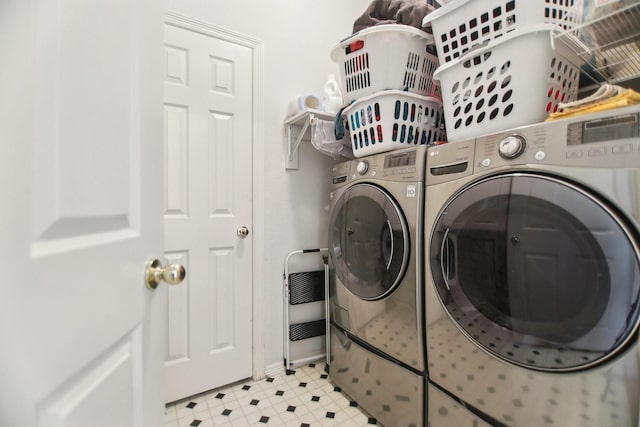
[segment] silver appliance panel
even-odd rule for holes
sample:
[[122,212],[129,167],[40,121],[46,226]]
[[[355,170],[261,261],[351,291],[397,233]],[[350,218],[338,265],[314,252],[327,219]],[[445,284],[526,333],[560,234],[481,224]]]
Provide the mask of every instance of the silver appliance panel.
[[359,407],[376,419],[382,425],[392,427],[424,427],[425,377],[404,368],[370,351],[354,342],[344,332],[331,325],[331,347],[330,372],[331,380],[338,386],[352,399],[358,403]]
[[494,427],[479,416],[470,410],[468,405],[464,405],[433,385],[429,383],[427,387],[427,409],[429,416],[429,427]]
[[418,372],[423,372],[425,368],[424,345],[422,268],[418,261],[423,259],[422,229],[425,155],[427,146],[419,146],[376,155],[343,163],[335,167],[332,176],[333,186],[329,227],[330,272],[332,281],[331,296],[331,320],[357,338],[381,351],[388,357]]
[[[532,361],[547,357],[565,362],[564,357],[583,357],[577,352],[562,355],[563,347],[557,347],[554,354],[532,341],[529,348],[509,342],[496,335],[494,352],[474,342],[474,333],[459,326],[464,321],[470,326],[487,318],[471,304],[460,308],[458,313],[446,312],[434,284],[432,269],[443,270],[457,265],[439,265],[442,259],[433,257],[428,247],[425,252],[427,348],[429,379],[453,398],[477,408],[496,422],[512,426],[549,425],[577,426],[638,425],[639,376],[637,298],[637,285],[632,284],[626,305],[631,308],[631,327],[627,329],[624,344],[609,356],[570,372],[542,372],[534,366],[526,367],[508,362],[495,353],[529,352]],[[625,236],[621,243],[625,256],[609,252],[606,256],[630,261],[612,266],[619,276],[615,281],[637,282],[637,266],[640,261],[638,243],[640,236],[640,140],[637,120],[640,106],[627,108],[525,127],[468,141],[429,148],[426,179],[425,238],[428,243],[439,233],[433,228],[445,211],[444,207],[465,189],[483,180],[498,176],[532,175],[561,181],[609,210]],[[623,295],[612,289],[609,299],[624,305]],[[606,233],[591,229],[590,233],[598,239],[606,239]],[[436,422],[438,414],[432,410],[429,414],[429,423]],[[475,333],[479,336],[490,331],[479,327]],[[588,210],[577,215],[589,216]]]

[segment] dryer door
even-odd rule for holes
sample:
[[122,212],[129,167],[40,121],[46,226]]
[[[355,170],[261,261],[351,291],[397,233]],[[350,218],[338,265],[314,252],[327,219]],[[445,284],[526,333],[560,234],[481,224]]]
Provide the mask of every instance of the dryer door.
[[329,226],[329,250],[336,273],[341,282],[355,295],[365,300],[374,300],[382,298],[391,293],[401,281],[407,267],[410,249],[408,228],[404,217],[396,201],[382,189],[373,184],[355,184],[344,192],[337,201],[332,211]]
[[583,369],[609,359],[633,340],[638,327],[638,304],[640,292],[640,263],[637,234],[620,213],[601,198],[578,186],[558,177],[524,173],[513,173],[486,178],[463,188],[446,204],[435,223],[430,244],[431,271],[437,292],[447,312],[464,334],[486,351],[506,361],[537,370],[560,371]]

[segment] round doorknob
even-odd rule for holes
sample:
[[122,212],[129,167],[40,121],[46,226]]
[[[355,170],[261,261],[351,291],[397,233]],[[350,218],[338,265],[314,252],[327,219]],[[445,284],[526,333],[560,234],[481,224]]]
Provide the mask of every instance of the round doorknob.
[[242,226],[238,228],[237,231],[238,236],[242,237],[246,237],[249,233],[249,229],[245,226]]
[[186,275],[186,270],[181,264],[170,264],[163,268],[160,260],[153,258],[146,263],[145,274],[145,285],[150,289],[155,289],[161,281],[164,281],[171,285],[176,285],[182,282]]

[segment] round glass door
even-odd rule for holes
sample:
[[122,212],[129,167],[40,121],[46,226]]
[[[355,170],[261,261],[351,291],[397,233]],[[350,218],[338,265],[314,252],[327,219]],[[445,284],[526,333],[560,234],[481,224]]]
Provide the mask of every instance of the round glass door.
[[377,186],[369,184],[356,184],[345,191],[336,203],[331,213],[329,236],[329,249],[337,276],[345,287],[362,299],[371,300],[383,298],[392,292],[400,282],[406,270],[409,257],[409,235],[407,225],[402,213],[394,199]]
[[637,237],[617,211],[578,186],[552,176],[521,173],[486,178],[459,191],[446,205],[435,223],[430,244],[431,272],[437,292],[446,310],[462,332],[488,352],[511,363],[538,370],[559,371],[583,369],[608,359],[630,342],[639,322],[640,270]]

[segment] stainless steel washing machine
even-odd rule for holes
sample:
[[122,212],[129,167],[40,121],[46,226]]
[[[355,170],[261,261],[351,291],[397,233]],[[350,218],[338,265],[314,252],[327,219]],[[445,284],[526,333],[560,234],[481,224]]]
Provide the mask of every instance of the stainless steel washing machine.
[[445,399],[457,401],[471,419],[476,418],[491,425],[528,426],[638,426],[639,370],[638,339],[640,283],[640,107],[630,107],[530,126],[429,149],[426,181],[425,244],[427,348],[429,379],[429,426],[451,426]]
[[331,284],[331,339],[330,378],[381,423],[390,426],[424,426],[425,366],[423,292],[423,201],[426,146],[413,147],[380,154],[340,164],[334,168],[329,227],[329,241]]

